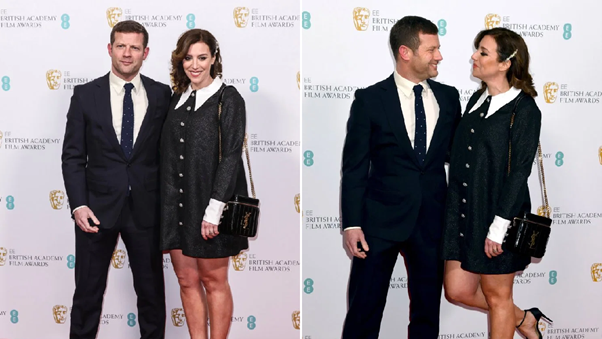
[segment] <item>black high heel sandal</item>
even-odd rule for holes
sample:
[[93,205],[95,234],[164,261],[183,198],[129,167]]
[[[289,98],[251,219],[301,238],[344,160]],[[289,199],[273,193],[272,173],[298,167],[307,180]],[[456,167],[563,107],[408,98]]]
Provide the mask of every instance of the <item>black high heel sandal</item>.
[[527,312],[530,312],[535,318],[536,322],[535,327],[538,335],[538,339],[543,339],[543,336],[539,329],[539,322],[541,318],[545,319],[549,324],[553,323],[553,321],[546,316],[537,308],[530,308],[532,309],[524,310],[524,312],[525,312],[522,320],[518,326],[516,326],[517,329],[521,326],[526,318]]

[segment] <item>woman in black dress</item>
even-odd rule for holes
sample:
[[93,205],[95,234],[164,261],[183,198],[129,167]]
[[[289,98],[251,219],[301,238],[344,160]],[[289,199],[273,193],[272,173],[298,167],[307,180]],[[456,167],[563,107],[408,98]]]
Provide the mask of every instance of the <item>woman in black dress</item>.
[[[515,272],[524,270],[530,262],[530,257],[521,255],[502,249],[503,240],[511,220],[522,212],[529,212],[531,207],[527,182],[538,145],[541,125],[541,113],[533,98],[537,95],[529,70],[529,53],[523,38],[504,27],[481,31],[474,40],[476,51],[472,56],[473,64],[473,76],[482,80],[482,86],[470,99],[453,141],[443,243],[443,254],[446,261],[444,283],[445,293],[448,300],[489,311],[492,339],[512,339],[516,329],[529,339],[542,338],[537,325],[540,318],[545,316],[536,308],[523,311],[514,304],[512,294]],[[513,108],[516,114],[510,131],[511,119]],[[512,145],[509,171],[509,141]]]
[[[199,29],[193,29],[184,33],[178,40],[176,49],[172,53],[172,69],[171,74],[174,90],[169,112],[163,128],[160,147],[161,159],[161,250],[169,250],[180,287],[182,302],[191,339],[207,339],[207,317],[211,322],[211,339],[225,339],[229,331],[233,306],[232,296],[227,277],[229,256],[237,255],[242,250],[248,248],[247,238],[218,233],[218,226],[225,203],[236,194],[248,195],[241,154],[245,131],[245,102],[234,87],[227,87],[221,82],[222,65],[218,43],[210,32]],[[220,98],[223,104],[221,116],[218,120],[218,105]],[[219,131],[221,125],[221,150],[219,146]]]

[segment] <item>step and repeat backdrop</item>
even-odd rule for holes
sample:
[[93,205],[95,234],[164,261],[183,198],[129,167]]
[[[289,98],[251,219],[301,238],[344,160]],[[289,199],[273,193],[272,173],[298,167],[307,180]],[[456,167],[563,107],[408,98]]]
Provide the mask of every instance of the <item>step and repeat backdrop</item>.
[[[249,250],[231,258],[229,277],[235,304],[229,339],[299,338],[300,334],[300,175],[301,161],[300,130],[300,38],[301,26],[299,1],[260,0],[183,3],[120,0],[84,2],[74,0],[32,1],[0,0],[0,338],[17,339],[62,339],[68,337],[74,280],[74,225],[70,219],[69,204],[63,184],[60,159],[67,112],[74,87],[106,74],[111,65],[107,49],[111,28],[121,20],[136,20],[146,27],[150,35],[150,53],[140,72],[158,81],[169,83],[170,57],[179,36],[190,28],[202,28],[211,31],[218,39],[222,53],[224,82],[235,86],[245,99],[247,111],[247,129],[254,179],[262,213],[258,236],[250,242]],[[139,339],[136,302],[127,250],[120,239],[112,258],[98,339]],[[188,333],[177,281],[169,255],[164,254],[167,314],[167,338],[187,338]]]
[[[532,57],[531,70],[539,96],[535,99],[544,116],[541,138],[548,193],[554,222],[546,256],[534,262],[515,278],[514,295],[516,304],[522,308],[538,307],[554,321],[553,325],[539,324],[546,339],[569,338],[602,339],[602,245],[602,132],[602,69],[599,64],[602,47],[599,31],[602,2],[595,0],[561,1],[557,0],[509,1],[486,4],[481,1],[379,1],[375,0],[333,1],[303,0],[301,20],[303,47],[302,51],[303,195],[302,220],[303,254],[303,339],[339,339],[347,307],[347,286],[351,260],[344,250],[340,226],[339,197],[341,158],[347,120],[355,91],[387,78],[394,70],[394,61],[388,42],[390,27],[405,15],[418,15],[429,19],[438,26],[443,58],[436,80],[456,87],[460,93],[463,108],[480,83],[471,76],[471,56],[473,52],[473,39],[481,29],[506,26],[524,37]],[[402,338],[406,335],[409,316],[406,271],[401,255],[392,275],[380,338]],[[440,338],[488,338],[487,314],[450,304],[443,298],[442,302]],[[543,204],[535,163],[529,181],[534,209]]]

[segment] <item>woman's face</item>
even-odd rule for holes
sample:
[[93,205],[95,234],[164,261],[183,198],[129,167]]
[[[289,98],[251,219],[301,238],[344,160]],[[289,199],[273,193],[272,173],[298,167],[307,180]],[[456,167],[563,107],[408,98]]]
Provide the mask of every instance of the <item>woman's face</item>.
[[187,76],[190,80],[192,89],[197,90],[206,87],[212,83],[213,79],[210,75],[211,66],[215,63],[215,57],[212,57],[208,45],[203,42],[198,42],[192,45],[191,45],[187,53],[182,62],[183,68]]
[[509,66],[507,62],[498,62],[497,44],[494,38],[490,36],[485,36],[480,42],[477,50],[473,54],[471,58],[473,61],[472,73],[474,77],[486,82],[497,77],[504,76]]

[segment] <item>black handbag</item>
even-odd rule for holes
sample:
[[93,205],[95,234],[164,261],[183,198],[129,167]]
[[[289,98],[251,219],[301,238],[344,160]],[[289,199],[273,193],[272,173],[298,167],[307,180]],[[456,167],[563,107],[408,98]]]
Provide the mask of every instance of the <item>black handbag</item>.
[[[256,197],[250,164],[250,159],[247,144],[247,137],[246,134],[243,143],[243,148],[246,155],[252,194],[253,198],[237,194],[229,200],[224,208],[218,227],[219,233],[248,237],[255,237],[257,232],[259,217],[259,201]],[[220,94],[218,108],[218,123],[219,161],[221,162],[222,155],[221,140],[221,117],[224,88]]]
[[[537,210],[539,215],[524,212],[513,219],[508,229],[504,243],[505,247],[513,252],[537,258],[541,258],[544,256],[551,231],[552,218],[550,220],[550,208],[548,202],[543,163],[541,145],[539,142],[538,147],[538,153],[539,171],[541,175],[542,184],[544,199],[544,207]],[[510,125],[511,132],[516,112],[516,108],[522,96],[515,103],[513,110]],[[508,174],[510,174],[511,162],[511,140],[509,146]]]

